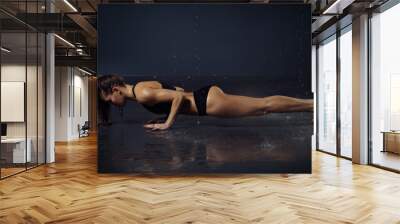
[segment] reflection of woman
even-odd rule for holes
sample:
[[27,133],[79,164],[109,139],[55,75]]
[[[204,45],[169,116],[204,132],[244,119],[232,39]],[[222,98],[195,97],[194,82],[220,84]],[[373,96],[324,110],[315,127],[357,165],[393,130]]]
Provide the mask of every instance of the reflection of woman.
[[290,112],[313,111],[313,99],[302,99],[279,95],[263,97],[253,97],[229,94],[225,93],[216,85],[208,85],[192,92],[188,92],[179,87],[172,86],[160,81],[141,81],[134,84],[130,84],[125,82],[122,77],[115,75],[106,75],[98,78],[98,91],[103,104],[109,102],[117,106],[124,106],[127,100],[131,100],[136,101],[144,106],[148,110],[154,113],[161,114],[166,114],[166,118],[159,120],[153,120],[144,125],[145,128],[149,128],[153,130],[162,130],[171,127],[175,120],[178,114],[195,115],[202,116],[206,115],[224,118],[228,118],[250,116],[258,116],[276,112]]

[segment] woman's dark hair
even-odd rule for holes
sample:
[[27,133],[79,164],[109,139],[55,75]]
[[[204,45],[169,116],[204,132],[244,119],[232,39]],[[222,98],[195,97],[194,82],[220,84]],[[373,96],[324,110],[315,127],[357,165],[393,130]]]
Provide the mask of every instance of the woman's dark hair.
[[117,75],[105,75],[97,78],[97,82],[98,102],[98,107],[99,122],[100,124],[109,122],[109,117],[110,105],[109,103],[102,100],[101,95],[102,93],[107,94],[111,94],[112,92],[112,88],[116,86],[124,86],[126,83],[122,77]]
[[112,88],[115,86],[123,86],[126,84],[123,78],[123,77],[116,75],[103,75],[105,76],[100,76],[97,80],[98,89],[101,94],[102,90],[105,94],[109,94],[112,93]]

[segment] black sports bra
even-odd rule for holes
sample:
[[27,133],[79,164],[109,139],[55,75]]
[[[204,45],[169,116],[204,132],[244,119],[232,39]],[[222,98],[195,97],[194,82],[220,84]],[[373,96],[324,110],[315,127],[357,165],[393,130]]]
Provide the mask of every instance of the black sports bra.
[[[141,103],[139,103],[144,107],[151,112],[158,114],[169,114],[172,104],[172,102],[160,102],[162,103],[157,103],[153,105],[148,105]],[[176,90],[177,89],[173,86],[161,81],[157,81],[162,84],[162,88],[174,90]],[[132,89],[133,94],[134,94],[134,90],[133,92],[135,86],[133,86]]]

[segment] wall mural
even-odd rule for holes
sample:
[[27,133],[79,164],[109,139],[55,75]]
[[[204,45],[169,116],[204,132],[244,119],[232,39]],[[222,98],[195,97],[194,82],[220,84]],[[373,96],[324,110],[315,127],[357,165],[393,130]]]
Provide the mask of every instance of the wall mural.
[[170,174],[185,173],[311,173],[311,137],[313,130],[313,95],[311,91],[311,10],[309,5],[227,4],[145,4],[129,5],[105,4],[98,7],[98,86],[99,90],[98,171],[102,173],[112,172]]

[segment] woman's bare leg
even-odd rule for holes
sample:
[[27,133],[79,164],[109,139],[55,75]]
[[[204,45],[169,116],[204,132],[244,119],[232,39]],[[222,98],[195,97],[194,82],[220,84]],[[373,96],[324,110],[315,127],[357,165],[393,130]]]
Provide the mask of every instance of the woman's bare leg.
[[313,112],[313,99],[302,99],[285,96],[275,95],[277,96],[259,97],[261,98],[228,94],[224,93],[219,87],[213,85],[210,90],[207,102],[207,112],[209,115],[221,117],[232,117],[255,116],[264,115],[268,113],[285,112],[300,112],[304,111]]
[[268,112],[312,112],[313,110],[313,100],[311,99],[303,99],[285,96],[276,95],[274,96],[264,97],[265,103],[265,111]]

